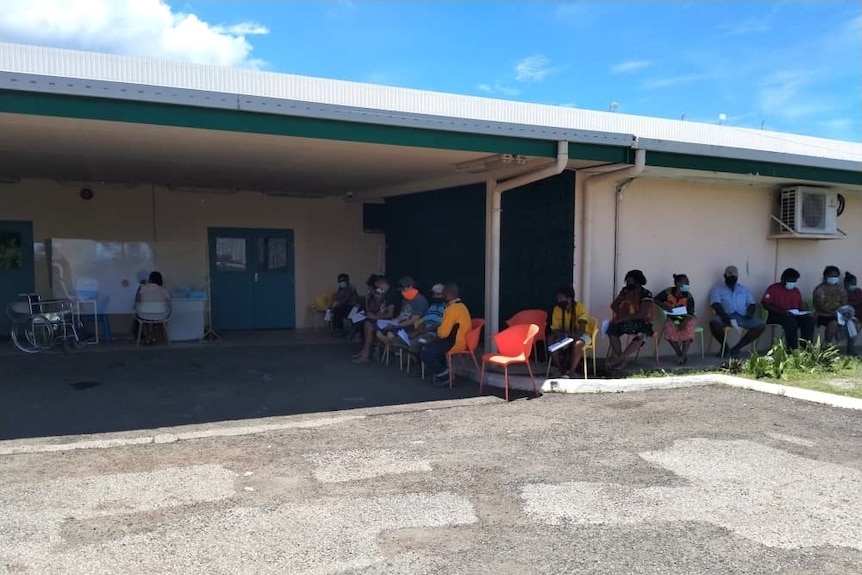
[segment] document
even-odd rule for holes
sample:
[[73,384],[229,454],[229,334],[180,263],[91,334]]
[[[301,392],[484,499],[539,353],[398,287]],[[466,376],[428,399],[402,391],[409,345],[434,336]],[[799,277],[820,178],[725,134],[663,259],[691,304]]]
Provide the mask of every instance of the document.
[[679,306],[673,308],[670,310],[666,311],[666,314],[670,316],[678,316],[687,315],[688,311],[686,306]]
[[359,310],[360,309],[356,306],[351,309],[351,311],[348,315],[348,319],[354,324],[363,323],[366,319],[364,312]]
[[567,337],[563,339],[553,343],[548,346],[548,351],[552,353],[565,348],[573,343],[574,339],[570,337]]
[[325,312],[324,317],[324,322],[328,322],[332,321],[332,310],[328,308]]
[[377,320],[376,325],[378,329],[383,330],[388,327],[395,326],[399,323],[395,320],[390,320],[380,319],[382,320]]
[[805,310],[791,309],[787,311],[792,315],[797,316],[802,316],[810,314],[810,311]]
[[411,345],[411,341],[406,331],[407,330],[402,329],[397,332],[398,337],[407,345]]

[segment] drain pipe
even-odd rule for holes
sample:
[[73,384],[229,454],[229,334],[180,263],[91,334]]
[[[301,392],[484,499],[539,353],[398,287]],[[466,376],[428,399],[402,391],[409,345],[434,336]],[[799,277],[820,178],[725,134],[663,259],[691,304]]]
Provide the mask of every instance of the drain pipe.
[[[584,180],[583,189],[584,196],[582,205],[581,234],[583,245],[581,252],[581,286],[579,297],[590,310],[594,309],[591,300],[590,280],[592,273],[592,259],[593,245],[592,236],[593,218],[590,208],[591,189],[596,185],[605,183],[609,181],[618,182],[628,179],[628,183],[642,173],[645,167],[646,151],[637,147],[637,140],[634,141],[635,156],[633,165],[621,164],[619,168],[606,172],[590,175]],[[622,188],[618,188],[616,200],[615,217],[619,219],[619,205],[621,201]],[[615,254],[618,247],[619,221],[615,222]],[[616,277],[616,261],[613,273]]]
[[486,203],[487,210],[486,225],[485,316],[486,320],[485,337],[485,350],[492,350],[492,336],[499,331],[500,252],[502,198],[503,192],[560,174],[565,170],[569,159],[569,141],[557,141],[557,157],[555,163],[545,168],[502,181],[491,179],[486,181]]

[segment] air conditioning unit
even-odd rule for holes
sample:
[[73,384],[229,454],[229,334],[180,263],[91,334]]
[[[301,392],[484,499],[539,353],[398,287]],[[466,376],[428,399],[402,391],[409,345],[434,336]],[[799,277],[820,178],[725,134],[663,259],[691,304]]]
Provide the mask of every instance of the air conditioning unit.
[[793,230],[799,234],[813,234],[832,235],[837,234],[837,223],[839,204],[838,193],[823,189],[800,187],[791,187],[780,190],[780,212],[779,217],[783,225]]

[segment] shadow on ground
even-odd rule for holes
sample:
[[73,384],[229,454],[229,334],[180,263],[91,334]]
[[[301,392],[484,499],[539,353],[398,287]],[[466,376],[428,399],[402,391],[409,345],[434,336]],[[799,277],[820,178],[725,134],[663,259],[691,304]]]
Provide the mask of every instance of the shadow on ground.
[[[106,353],[79,352],[67,354],[5,355],[0,359],[0,439],[9,439],[95,433],[340,410],[473,397],[478,395],[478,384],[460,378],[453,389],[432,387],[429,383],[400,372],[397,366],[352,365],[348,348],[342,345],[309,345],[229,347],[217,343],[191,348],[116,349]],[[491,395],[501,390],[490,388]]]

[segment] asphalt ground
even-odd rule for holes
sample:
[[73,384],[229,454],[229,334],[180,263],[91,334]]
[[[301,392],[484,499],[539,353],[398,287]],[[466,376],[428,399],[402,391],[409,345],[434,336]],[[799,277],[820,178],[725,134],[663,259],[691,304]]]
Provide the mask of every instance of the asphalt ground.
[[[141,445],[0,456],[0,573],[64,574],[413,574],[726,574],[730,573],[857,574],[862,556],[862,413],[749,391],[715,386],[621,394],[553,395],[506,404],[495,397],[458,399],[445,404],[413,402],[385,407],[274,418],[297,426],[229,437],[232,426],[253,426],[253,420],[211,424],[228,435]],[[297,387],[315,391],[311,382]]]

